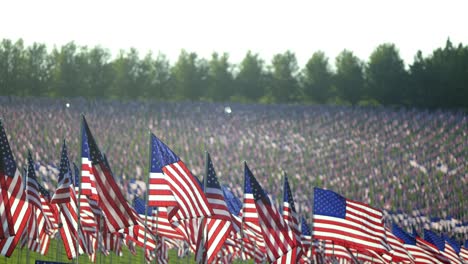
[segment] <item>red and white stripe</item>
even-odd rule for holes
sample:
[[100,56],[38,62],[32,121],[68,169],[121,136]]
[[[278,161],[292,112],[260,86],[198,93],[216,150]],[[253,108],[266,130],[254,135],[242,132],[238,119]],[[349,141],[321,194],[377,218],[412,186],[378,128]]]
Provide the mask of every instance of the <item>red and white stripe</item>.
[[165,241],[166,240],[163,236],[158,242],[157,244],[156,253],[158,261],[159,264],[167,264],[169,260],[168,255],[168,246]]
[[[163,172],[167,177],[165,178],[177,202],[180,213],[176,220],[169,219],[172,221],[179,221],[183,219],[198,218],[212,215],[207,199],[194,177],[182,161],[179,160],[178,162],[167,165],[162,168]],[[169,211],[169,217],[171,217],[171,213]]]
[[156,250],[156,244],[155,237],[151,230],[147,228],[143,219],[137,214],[135,210],[131,209],[134,216],[137,220],[138,225],[130,226],[120,231],[125,234],[126,234],[126,238],[132,240],[139,246],[145,249],[152,251]]
[[172,192],[172,191],[165,178],[166,176],[161,172],[150,172],[149,180],[148,199],[148,206],[152,207],[156,206],[157,207],[177,207],[178,203]]
[[25,189],[23,183],[22,178],[18,170],[16,169],[14,177],[5,177],[5,188],[8,192],[8,195],[11,212],[12,219],[14,222],[14,230],[15,236],[0,240],[0,255],[10,257],[17,245],[25,228],[26,228],[28,219],[31,213],[27,199]]
[[462,260],[467,264],[468,264],[468,249],[464,247],[461,247],[460,252],[460,254],[459,254]]
[[168,238],[177,239],[184,239],[185,237],[180,231],[173,228],[168,219],[168,217],[167,208],[163,207],[158,208],[152,212],[152,216],[148,218],[148,219],[151,224],[151,229],[156,235],[161,236]]
[[95,177],[91,160],[90,161],[88,157],[81,157],[81,194],[87,196],[91,199],[97,201],[99,200],[99,197],[96,186],[96,179]]
[[404,246],[404,241],[401,240],[394,235],[390,230],[386,229],[385,228],[386,233],[387,241],[390,246],[392,250],[390,251],[391,259],[394,262],[400,262],[411,263],[415,260],[412,256]]
[[[62,226],[59,230],[67,255],[68,259],[72,259],[75,258],[84,251],[85,246],[84,243],[84,239],[82,229],[77,230],[78,224],[77,199],[74,190],[73,186],[69,186],[70,197],[70,201],[67,203],[62,203],[58,204],[59,210],[59,225],[62,224]],[[78,250],[76,245],[78,236],[79,236],[79,245]]]
[[5,182],[7,177],[4,172],[0,171],[0,219],[1,223],[0,232],[0,239],[4,239],[9,237],[15,235],[14,230],[14,225],[13,220],[11,214],[11,207],[9,201],[8,193],[8,189]]
[[66,203],[70,202],[70,193],[69,189],[71,185],[71,182],[69,173],[66,173],[62,178],[58,184],[58,186],[53,195],[50,202],[52,204],[57,204]]
[[384,253],[388,252],[388,247],[386,241],[385,231],[383,221],[383,213],[379,210],[373,208],[363,203],[353,201],[346,199],[346,215],[345,219],[329,216],[314,214],[313,230],[314,238],[324,240],[335,241],[351,248],[367,250],[373,250],[379,253]]
[[416,236],[416,245],[422,248],[432,257],[433,261],[445,263],[449,263],[450,262],[448,258],[443,255],[436,246],[429,242],[418,236]]
[[241,229],[244,237],[247,230],[249,230],[255,236],[248,236],[248,241],[254,245],[255,249],[255,261],[261,262],[265,257],[266,251],[266,247],[259,221],[258,211],[257,210],[254,199],[253,194],[249,193],[244,193],[244,197],[242,213],[241,217],[243,222]]
[[295,263],[295,254],[299,245],[295,237],[291,237],[291,229],[284,222],[276,207],[272,205],[271,201],[264,201],[263,199],[271,199],[265,195],[262,199],[260,199],[255,202],[259,217],[260,224],[267,251],[268,257],[272,262],[281,259],[283,263]]
[[462,261],[462,260],[458,255],[453,247],[446,241],[445,242],[445,247],[443,252],[442,253],[443,255],[449,259],[451,264],[463,264]]
[[343,259],[350,262],[353,262],[353,256],[352,256],[350,251],[344,246],[337,244],[336,244],[331,241],[322,241],[321,243],[324,247],[323,251],[323,255],[327,258],[332,258]]
[[215,258],[219,250],[222,248],[225,241],[230,235],[232,230],[231,215],[224,199],[224,196],[222,190],[218,188],[212,188],[208,187],[205,193],[209,204],[213,211],[212,216],[203,219],[201,226],[202,231],[199,235],[197,249],[204,249],[202,250],[198,250],[196,259],[204,263],[211,263]]

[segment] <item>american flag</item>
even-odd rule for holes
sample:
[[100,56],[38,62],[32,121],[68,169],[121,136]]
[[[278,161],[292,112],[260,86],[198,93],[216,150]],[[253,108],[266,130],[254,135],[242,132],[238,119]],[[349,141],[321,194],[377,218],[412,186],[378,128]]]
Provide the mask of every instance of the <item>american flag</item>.
[[[323,256],[327,259],[331,260],[336,259],[341,260],[338,262],[343,263],[341,262],[348,263],[355,263],[355,258],[351,251],[346,247],[338,244],[336,244],[332,241],[321,241],[321,246],[323,246]],[[329,261],[329,263],[336,263],[333,261]]]
[[29,203],[39,209],[41,209],[42,208],[40,200],[39,188],[39,184],[37,181],[37,179],[34,167],[34,163],[32,159],[31,153],[32,152],[28,151],[28,167],[26,181],[27,182],[26,187],[27,198]]
[[50,201],[51,199],[49,191],[46,190],[43,186],[39,184],[40,199],[43,212],[44,213],[47,225],[47,229],[46,230],[49,235],[53,235],[57,231],[58,225],[58,213],[57,209],[58,209],[56,206],[51,204]]
[[[284,179],[283,194],[283,218],[285,222],[290,228],[292,232],[289,236],[295,236],[296,241],[300,244],[301,238],[301,232],[299,226],[299,220],[295,206],[293,197],[290,186],[288,181],[288,177],[285,175]],[[297,255],[296,259],[300,259],[300,256],[302,253],[301,247],[298,247]]]
[[[151,133],[151,168],[149,192],[150,196],[149,202],[149,206],[164,206],[168,208],[169,217],[171,222],[187,219],[198,218],[211,215],[212,211],[208,204],[208,201],[196,179],[177,155],[155,136]],[[176,215],[175,210],[178,209],[177,220],[172,218]],[[159,193],[158,198],[153,198],[155,193]]]
[[185,238],[184,234],[177,229],[177,230],[173,228],[173,227],[170,223],[168,217],[167,208],[163,207],[153,208],[152,214],[150,219],[151,221],[151,229],[156,235],[161,236],[168,238],[177,239],[181,239],[181,240]]
[[168,246],[165,241],[166,240],[163,236],[158,243],[157,246],[156,250],[158,262],[160,264],[168,264],[168,259],[169,261],[168,254]]
[[92,170],[94,177],[96,189],[99,197],[99,204],[106,217],[105,218],[108,228],[111,232],[115,232],[126,227],[138,224],[128,204],[114,179],[110,170],[106,164],[100,151],[94,139],[86,121],[83,115],[83,123],[84,131],[86,134],[89,148],[92,167]]
[[173,208],[177,208],[178,204],[176,199],[172,192],[170,186],[166,180],[165,176],[163,173],[158,154],[159,154],[158,149],[159,140],[152,133],[150,136],[151,151],[150,158],[151,159],[149,180],[148,201],[148,206],[161,206]]
[[467,241],[466,239],[464,244],[460,249],[460,257],[466,262],[464,263],[468,263],[468,239]]
[[51,204],[57,204],[66,203],[70,202],[70,191],[69,191],[71,184],[71,174],[70,165],[67,153],[67,149],[65,139],[62,146],[60,167],[58,179],[58,186],[51,200]]
[[299,243],[294,236],[289,235],[292,233],[288,225],[283,220],[279,212],[264,191],[251,172],[245,163],[245,177],[250,179],[250,183],[256,207],[258,211],[259,221],[266,247],[268,258],[271,262],[282,263],[296,263],[296,253]]
[[387,241],[390,246],[392,250],[390,252],[391,257],[390,260],[394,262],[402,262],[409,263],[414,262],[414,258],[408,251],[404,246],[404,242],[394,235],[389,229],[385,228],[386,233]]
[[[65,140],[62,147],[59,177],[59,185],[51,200],[51,204],[56,203],[58,207],[58,218],[59,230],[65,249],[68,259],[76,258],[81,251],[85,248],[84,243],[83,235],[81,231],[81,227],[78,231],[78,218],[77,197],[73,186],[71,183],[71,178],[70,167]],[[80,238],[78,249],[77,248],[76,242],[78,239],[78,235]]]
[[[0,255],[10,257],[20,240],[22,234],[27,225],[27,222],[31,212],[20,172],[17,168],[16,163],[13,157],[2,122],[0,121],[0,180],[2,195],[1,201],[3,212],[0,213],[3,228],[1,228],[5,239],[0,240]],[[13,225],[13,230],[11,230],[11,225]],[[11,217],[11,221],[7,218]]]
[[414,259],[415,263],[424,263],[431,264],[440,263],[432,254],[423,248],[419,247],[415,238],[406,232],[394,223],[392,229],[392,233],[403,242],[404,247],[411,255]]
[[[262,230],[260,226],[259,215],[255,202],[254,196],[252,190],[251,183],[251,179],[250,175],[253,175],[245,162],[244,167],[244,195],[242,213],[241,235],[244,248],[252,247],[255,253],[254,257],[256,262],[262,262],[266,257],[266,253],[267,251],[265,242],[263,236]],[[248,235],[249,232],[253,234],[253,236]]]
[[372,208],[368,205],[347,199],[331,191],[318,188],[314,188],[314,211],[313,215],[314,219],[313,232],[314,239],[328,240],[333,241],[337,244],[341,244],[347,247],[363,250],[372,250],[378,253],[388,253],[389,246],[386,243],[386,239],[383,218],[383,214],[380,210]]
[[208,200],[209,206],[213,209],[213,213],[210,217],[204,218],[200,227],[202,232],[199,232],[198,245],[197,247],[196,258],[199,263],[212,263],[225,241],[229,236],[232,230],[231,219],[231,215],[225,201],[223,192],[217,178],[215,170],[210,157],[209,153],[206,153],[207,170],[206,187],[205,194]]
[[0,235],[0,239],[4,239],[11,236],[15,235],[13,220],[11,214],[11,208],[8,193],[8,189],[6,183],[6,177],[14,178],[16,171],[16,164],[14,163],[10,148],[8,142],[1,120],[0,121],[0,183],[0,189],[1,193],[0,198],[0,216],[1,222]]
[[462,262],[455,251],[453,247],[442,237],[434,233],[433,231],[425,229],[424,232],[424,239],[428,242],[437,247],[437,248],[443,256],[447,258],[451,264],[462,264]]
[[[196,179],[177,155],[155,136],[151,134],[151,172],[157,172],[159,168],[163,173],[162,177],[158,180],[157,186],[166,185],[165,190],[169,189],[171,191],[163,194],[165,197],[169,197],[171,192],[174,198],[169,201],[163,197],[161,206],[167,206],[169,220],[173,226],[183,232],[192,247],[196,246],[200,222],[201,218],[214,214],[208,203],[208,201]],[[161,191],[164,187],[156,187],[156,190],[154,184],[150,184],[150,195],[153,190]],[[151,206],[159,204],[152,199],[149,204]]]
[[459,263],[464,261],[460,254],[461,252],[461,245],[455,240],[451,238],[446,235],[443,235],[443,237],[445,241],[445,250],[450,256],[451,254],[450,260],[451,258],[455,259],[455,264],[458,260],[459,262]]
[[312,234],[310,228],[305,219],[306,218],[302,218],[301,221],[301,239],[302,255],[300,261],[302,263],[312,263],[312,257],[313,252],[312,243]]
[[90,199],[97,201],[99,200],[99,196],[97,192],[96,185],[96,178],[94,174],[90,148],[88,140],[88,133],[85,126],[87,126],[86,122],[83,116],[82,134],[81,147],[81,181],[77,178],[76,179],[76,183],[81,182],[81,190],[81,194],[90,197]]

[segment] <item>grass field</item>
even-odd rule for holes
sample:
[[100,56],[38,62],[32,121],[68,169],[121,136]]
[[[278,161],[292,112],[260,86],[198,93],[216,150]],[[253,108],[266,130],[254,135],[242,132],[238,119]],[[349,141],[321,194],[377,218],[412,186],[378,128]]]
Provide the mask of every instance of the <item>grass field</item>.
[[[68,260],[62,242],[52,238],[47,256],[43,256],[34,252],[30,252],[26,249],[16,248],[12,257],[8,258],[4,257],[0,257],[0,264],[6,263],[13,264],[34,264],[36,260],[69,263],[76,263],[76,260]],[[135,256],[129,252],[127,247],[123,246],[122,251],[123,255],[120,257],[112,253],[108,256],[101,254],[98,255],[95,263],[100,264],[120,264],[141,263],[145,263],[144,254],[142,248],[137,248],[137,255]],[[194,253],[184,258],[178,258],[176,250],[169,250],[169,263],[195,263],[194,258]],[[79,257],[78,263],[87,264],[92,263],[87,256],[83,255]],[[251,261],[235,261],[232,263],[254,263]],[[152,263],[157,263],[157,261],[153,259]]]

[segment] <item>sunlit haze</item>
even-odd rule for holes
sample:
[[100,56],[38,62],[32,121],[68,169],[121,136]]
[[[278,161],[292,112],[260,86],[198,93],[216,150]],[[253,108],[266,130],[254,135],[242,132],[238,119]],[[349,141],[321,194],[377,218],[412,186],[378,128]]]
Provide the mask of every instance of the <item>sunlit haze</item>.
[[127,50],[134,46],[142,56],[149,51],[164,53],[173,64],[182,49],[197,53],[200,57],[209,58],[212,52],[229,52],[231,63],[239,63],[250,49],[269,63],[273,55],[289,50],[295,53],[300,66],[304,65],[316,50],[323,50],[332,64],[337,54],[344,49],[352,50],[360,59],[367,60],[372,51],[380,44],[390,42],[395,44],[406,63],[411,64],[418,49],[426,56],[439,47],[443,47],[448,37],[455,43],[468,44],[468,1],[378,1],[374,0],[358,1],[249,1],[245,0],[229,1],[200,0],[196,1],[93,1],[89,0],[73,1],[54,0],[22,1],[1,1],[0,38],[14,40],[22,38],[27,46],[34,42],[45,43],[50,49],[55,45],[60,46],[72,41],[81,46],[92,46],[99,45],[110,50],[115,56],[120,49]]

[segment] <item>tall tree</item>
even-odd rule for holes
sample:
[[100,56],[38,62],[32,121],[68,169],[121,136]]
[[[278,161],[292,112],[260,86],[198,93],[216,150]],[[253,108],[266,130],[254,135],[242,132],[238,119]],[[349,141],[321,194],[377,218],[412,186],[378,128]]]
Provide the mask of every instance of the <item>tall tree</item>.
[[199,100],[202,95],[202,90],[204,85],[206,81],[207,66],[205,61],[197,59],[197,53],[189,53],[184,50],[182,50],[179,56],[178,60],[172,69],[172,74],[174,78],[175,91],[174,95],[175,99],[182,100],[186,99],[193,100]]
[[153,63],[154,71],[154,75],[153,84],[151,87],[150,94],[149,96],[157,99],[162,100],[170,98],[170,95],[173,90],[173,82],[171,74],[171,69],[170,64],[168,60],[164,54],[161,53],[160,52]]
[[277,54],[273,56],[272,63],[272,80],[273,82],[270,87],[270,92],[275,102],[292,102],[298,100],[300,97],[300,93],[298,79],[299,69],[295,55],[295,54],[287,50],[284,54]]
[[111,56],[108,50],[100,47],[96,46],[84,54],[84,64],[86,65],[84,77],[87,83],[85,84],[86,90],[82,92],[84,92],[87,96],[95,98],[96,97],[108,97],[108,93],[114,77],[110,62]]
[[363,65],[362,63],[351,51],[343,50],[336,58],[335,64],[336,68],[335,82],[337,91],[342,99],[348,101],[354,105],[359,101],[362,95],[364,86]]
[[25,93],[34,96],[46,96],[50,94],[50,87],[52,80],[51,69],[52,71],[52,61],[48,53],[45,44],[33,43],[32,46],[26,48],[26,65],[25,76],[26,80],[24,89],[28,92]]
[[59,51],[56,47],[52,52],[52,57],[54,61],[53,70],[53,88],[55,96],[64,97],[73,97],[81,95],[82,83],[81,75],[79,64],[77,60],[78,47],[73,43],[75,42],[70,42],[61,47]]
[[137,84],[136,79],[139,73],[139,61],[138,52],[133,48],[128,52],[121,51],[117,58],[113,61],[112,66],[114,76],[115,76],[113,84],[111,87],[111,93],[114,97],[119,98],[133,98],[137,97],[140,92],[140,88]]
[[396,105],[405,103],[407,92],[407,73],[405,70],[404,62],[400,57],[399,53],[394,44],[382,44],[377,47],[370,56],[369,62],[366,69],[366,73],[368,88],[368,94],[379,102],[385,105]]
[[326,103],[328,99],[332,96],[333,92],[332,93],[333,86],[332,88],[333,75],[331,71],[329,66],[328,59],[325,54],[321,51],[316,51],[312,56],[307,63],[303,72],[303,82],[304,92],[308,100],[312,100],[321,103]]
[[239,71],[235,79],[236,87],[235,94],[239,97],[251,102],[257,102],[264,94],[265,88],[266,82],[265,84],[266,75],[264,65],[264,61],[259,58],[258,54],[254,54],[249,50],[246,55],[242,61],[239,66]]
[[227,53],[223,53],[221,56],[217,53],[213,53],[210,61],[209,62],[208,83],[208,87],[207,91],[206,96],[214,101],[225,101],[229,99],[233,94],[233,77],[231,71],[231,66],[229,62]]
[[3,95],[24,95],[25,77],[25,57],[24,44],[22,39],[20,39],[14,43],[10,40],[5,39],[1,41],[0,50],[0,90]]

